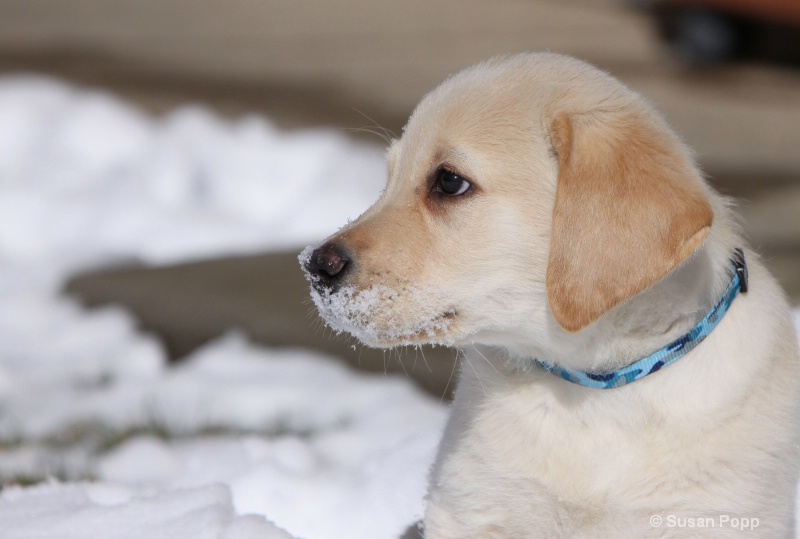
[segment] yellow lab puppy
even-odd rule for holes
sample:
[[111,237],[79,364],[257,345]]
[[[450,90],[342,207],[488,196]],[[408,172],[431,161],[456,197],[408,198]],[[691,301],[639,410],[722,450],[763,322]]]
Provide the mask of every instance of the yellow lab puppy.
[[318,247],[300,255],[319,311],[334,329],[349,332],[370,346],[434,343],[458,346],[465,354],[451,415],[431,477],[424,536],[433,539],[557,537],[615,538],[670,537],[741,537],[744,530],[757,537],[794,537],[794,504],[799,462],[800,361],[787,303],[779,287],[741,238],[727,202],[706,185],[688,150],[647,102],[611,77],[575,59],[550,53],[500,57],[455,75],[423,99],[388,154],[389,182],[373,208]]

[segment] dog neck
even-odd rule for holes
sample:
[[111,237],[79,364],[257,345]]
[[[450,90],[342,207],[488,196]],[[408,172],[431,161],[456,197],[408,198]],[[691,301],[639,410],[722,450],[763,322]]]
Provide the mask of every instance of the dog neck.
[[484,356],[491,354],[498,358],[495,367],[510,374],[531,369],[542,371],[532,359],[537,358],[550,365],[565,369],[593,373],[607,373],[630,365],[673,343],[687,334],[705,318],[720,300],[731,282],[732,270],[731,256],[740,240],[737,234],[720,234],[715,232],[712,239],[689,259],[664,279],[649,289],[613,309],[590,326],[576,333],[567,332],[544,310],[533,310],[528,315],[529,323],[508,334],[495,334],[478,340],[480,348],[487,347]]
[[718,300],[702,319],[688,331],[665,346],[641,359],[623,367],[601,372],[593,372],[566,368],[538,359],[534,360],[536,364],[552,374],[556,375],[569,382],[595,389],[610,389],[631,383],[670,365],[681,358],[703,341],[717,326],[738,294],[747,292],[748,286],[747,269],[742,249],[736,249],[731,259],[732,275],[730,282]]

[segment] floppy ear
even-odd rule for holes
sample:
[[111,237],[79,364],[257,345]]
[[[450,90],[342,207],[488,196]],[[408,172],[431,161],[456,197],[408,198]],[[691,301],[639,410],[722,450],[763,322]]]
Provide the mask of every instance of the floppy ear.
[[549,305],[556,320],[565,329],[572,332],[579,331],[596,320],[610,309],[659,281],[697,250],[708,235],[713,216],[697,171],[672,134],[652,120],[635,113],[616,115],[606,111],[570,115],[563,113],[554,117],[550,125],[550,133],[559,168],[546,281]]

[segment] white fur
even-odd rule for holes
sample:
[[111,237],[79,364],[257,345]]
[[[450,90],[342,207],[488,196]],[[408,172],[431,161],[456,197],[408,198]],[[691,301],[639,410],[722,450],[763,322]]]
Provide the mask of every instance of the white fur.
[[[566,102],[575,110],[639,108],[671,140],[674,136],[643,100],[603,73],[573,59],[553,54],[530,54],[496,60],[457,74],[424,99],[389,154],[390,180],[385,193],[371,210],[329,240],[347,247],[357,261],[342,290],[317,301],[332,326],[349,331],[375,346],[430,342],[459,345],[465,353],[451,415],[431,477],[424,537],[432,539],[555,537],[618,538],[665,537],[742,537],[729,519],[748,519],[754,537],[794,537],[794,500],[798,474],[798,413],[800,409],[800,363],[786,299],[755,253],[745,247],[726,201],[704,184],[700,186],[715,216],[704,245],[667,277],[620,304],[580,331],[564,331],[549,309],[545,277],[558,172],[545,117]],[[575,386],[534,366],[533,357],[572,368],[600,371],[628,364],[660,348],[687,331],[707,313],[730,280],[730,257],[735,247],[744,247],[750,272],[750,291],[737,297],[723,320],[703,343],[673,365],[624,387],[604,391]],[[439,207],[425,202],[432,172],[443,163],[454,167],[481,187],[477,195]],[[351,299],[378,289],[366,308]],[[687,527],[689,522],[715,525],[714,529]],[[652,526],[654,515],[663,519],[662,526]]]

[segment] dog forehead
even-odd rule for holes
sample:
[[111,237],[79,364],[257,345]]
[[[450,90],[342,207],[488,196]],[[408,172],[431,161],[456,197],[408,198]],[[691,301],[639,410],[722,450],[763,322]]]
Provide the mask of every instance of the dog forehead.
[[529,95],[529,88],[519,86],[512,88],[499,86],[498,82],[484,77],[455,77],[447,81],[425,97],[416,108],[404,130],[403,138],[406,145],[431,147],[431,141],[452,140],[455,144],[459,138],[472,140],[490,137],[499,133],[526,127],[535,114],[538,103]]
[[453,75],[425,96],[416,107],[403,131],[403,136],[390,155],[390,163],[395,164],[412,156],[415,161],[434,158],[422,154],[444,153],[461,148],[467,150],[470,145],[483,147],[506,143],[515,136],[528,137],[540,130],[554,102],[563,103],[564,94],[581,85],[583,78],[596,78],[600,72],[577,60],[549,53],[534,53],[507,57],[499,57],[470,68]]
[[509,139],[517,137],[521,140],[530,140],[537,123],[529,112],[522,110],[530,107],[518,101],[508,104],[519,110],[510,113],[507,106],[483,99],[477,92],[464,91],[456,95],[446,92],[438,93],[418,106],[405,129],[402,138],[394,143],[387,154],[387,160],[390,172],[395,172],[416,177],[429,174],[438,166],[445,165],[467,167],[470,161],[476,161],[483,150],[510,143]]
[[453,132],[473,134],[491,133],[516,127],[524,127],[556,112],[586,112],[596,108],[620,106],[631,92],[608,74],[586,63],[571,57],[553,53],[526,53],[522,54],[497,57],[466,69],[450,77],[424,97],[417,106],[404,130],[404,138],[418,139],[442,129]]
[[484,153],[499,154],[503,149],[520,148],[542,138],[543,126],[541,105],[545,100],[535,98],[536,87],[518,79],[512,86],[499,79],[504,75],[510,75],[512,70],[507,67],[488,76],[480,70],[468,70],[450,78],[424,98],[416,108],[403,132],[403,136],[392,144],[387,153],[387,163],[391,175],[418,177],[427,175],[440,165],[470,168],[468,163],[477,164]]

